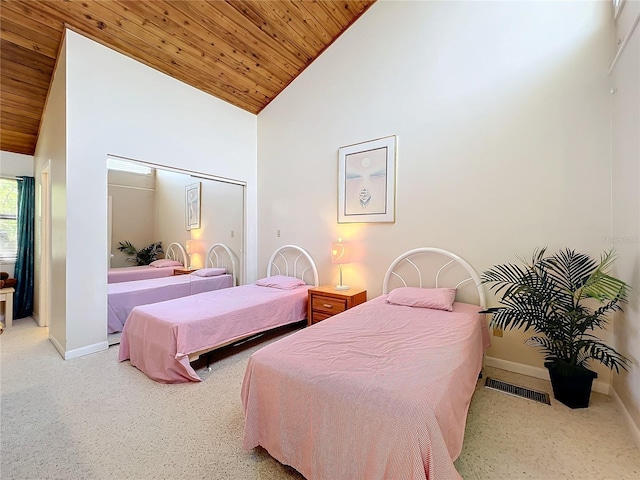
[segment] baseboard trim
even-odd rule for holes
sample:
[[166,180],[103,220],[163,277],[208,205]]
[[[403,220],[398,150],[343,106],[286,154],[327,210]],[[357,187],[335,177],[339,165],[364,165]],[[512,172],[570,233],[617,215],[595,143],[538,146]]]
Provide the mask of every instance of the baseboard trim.
[[610,394],[611,398],[615,401],[621,412],[627,425],[629,431],[634,441],[640,450],[640,429],[635,423],[629,412],[622,401],[615,389],[616,388],[610,387]]
[[53,344],[55,348],[62,357],[64,360],[65,354],[65,350],[59,342],[50,333],[49,335],[49,341]]
[[[487,366],[501,369],[545,380],[550,380],[547,368],[536,367],[493,357],[486,356],[484,364]],[[607,383],[594,380],[592,387],[592,391],[608,395],[610,394],[610,385]]]
[[109,349],[108,341],[104,341],[96,344],[90,345],[76,349],[65,352],[64,357],[65,360],[69,360],[101,351]]

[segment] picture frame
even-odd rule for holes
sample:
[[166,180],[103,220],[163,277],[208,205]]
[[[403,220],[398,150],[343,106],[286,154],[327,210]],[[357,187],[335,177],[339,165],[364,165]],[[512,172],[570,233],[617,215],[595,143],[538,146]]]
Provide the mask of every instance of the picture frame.
[[338,223],[373,223],[378,222],[395,223],[396,183],[396,170],[398,137],[393,135],[373,140],[342,147],[338,151],[339,160],[338,171]]
[[201,220],[201,182],[199,182],[185,186],[185,210],[186,230],[199,229]]

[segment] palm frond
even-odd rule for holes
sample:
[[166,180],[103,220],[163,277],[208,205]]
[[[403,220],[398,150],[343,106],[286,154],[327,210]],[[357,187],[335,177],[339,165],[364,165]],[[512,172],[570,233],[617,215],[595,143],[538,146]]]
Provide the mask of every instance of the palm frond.
[[[516,264],[497,265],[482,273],[481,280],[499,298],[501,306],[489,308],[483,312],[492,314],[491,325],[503,329],[521,329],[525,331],[533,330],[538,334],[528,339],[526,343],[541,350],[547,361],[561,362],[569,368],[586,368],[586,363],[593,359],[612,369],[627,368],[630,364],[629,360],[590,333],[605,326],[608,312],[622,310],[619,304],[626,301],[628,284],[611,276],[609,271],[614,259],[613,251],[605,252],[599,262],[587,255],[568,248],[562,249],[551,255],[546,255],[546,247],[534,251],[531,260]],[[589,298],[596,299],[602,304],[594,310],[581,302]]]

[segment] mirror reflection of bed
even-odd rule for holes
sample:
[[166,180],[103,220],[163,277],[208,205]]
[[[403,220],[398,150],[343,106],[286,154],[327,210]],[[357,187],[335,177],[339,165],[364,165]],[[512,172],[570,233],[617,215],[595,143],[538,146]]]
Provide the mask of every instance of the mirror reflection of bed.
[[[215,243],[224,243],[235,253],[237,284],[244,284],[244,184],[218,179],[196,172],[189,172],[138,161],[108,156],[108,246],[107,259],[109,271],[135,266],[135,262],[127,261],[128,255],[118,249],[120,242],[129,242],[138,250],[156,242],[162,242],[163,249],[167,249],[172,242],[178,243],[187,251],[186,268],[196,269],[205,267],[207,249]],[[200,183],[200,228],[187,229],[186,213],[186,187]],[[118,333],[110,334],[108,339],[110,344],[119,343]]]

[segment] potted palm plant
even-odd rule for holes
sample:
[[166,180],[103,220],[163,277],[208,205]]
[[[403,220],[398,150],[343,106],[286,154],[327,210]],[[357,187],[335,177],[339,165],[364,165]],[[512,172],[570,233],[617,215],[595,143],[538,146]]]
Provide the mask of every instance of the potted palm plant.
[[[481,280],[494,291],[502,306],[490,308],[483,312],[492,314],[491,326],[503,329],[521,328],[525,331],[533,330],[536,334],[525,341],[527,345],[540,349],[545,357],[545,366],[549,371],[554,397],[559,401],[572,408],[588,408],[592,383],[598,375],[588,368],[591,361],[597,361],[619,374],[620,368],[627,370],[631,362],[614,349],[606,345],[594,332],[607,324],[609,312],[622,311],[620,304],[626,302],[628,284],[608,274],[614,260],[613,251],[603,252],[599,262],[588,255],[567,248],[546,256],[546,248],[535,250],[531,262],[524,261],[520,264],[505,264],[496,266],[482,273]],[[592,309],[588,304],[595,300],[596,305]]]
[[119,242],[118,250],[130,256],[125,260],[128,262],[134,262],[138,266],[148,265],[159,258],[157,257],[163,253],[162,242],[154,242],[145,247],[138,249],[128,241]]

